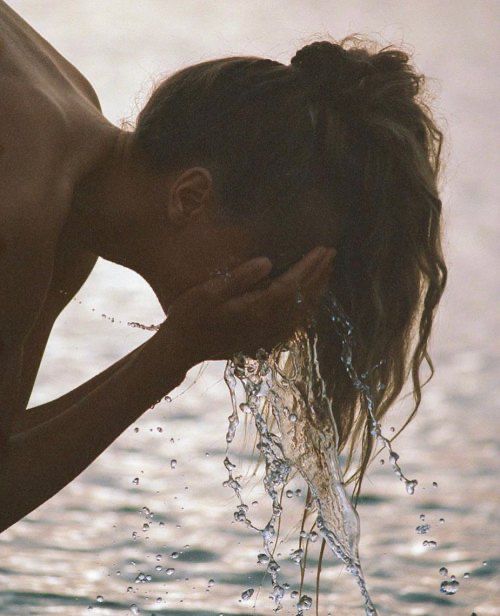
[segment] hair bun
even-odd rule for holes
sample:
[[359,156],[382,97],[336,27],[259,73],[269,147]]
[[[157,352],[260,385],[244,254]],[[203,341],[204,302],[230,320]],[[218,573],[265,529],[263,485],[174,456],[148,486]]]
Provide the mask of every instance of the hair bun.
[[298,50],[291,60],[291,64],[303,70],[314,72],[316,69],[332,71],[332,66],[348,61],[346,50],[336,43],[331,43],[327,41],[322,41],[309,44]]
[[319,41],[306,45],[295,53],[290,63],[298,72],[308,91],[311,98],[319,98],[328,100],[339,105],[343,104],[360,105],[361,101],[354,95],[354,91],[358,85],[363,86],[363,78],[372,72],[374,67],[367,62],[356,58],[339,44],[326,41]]

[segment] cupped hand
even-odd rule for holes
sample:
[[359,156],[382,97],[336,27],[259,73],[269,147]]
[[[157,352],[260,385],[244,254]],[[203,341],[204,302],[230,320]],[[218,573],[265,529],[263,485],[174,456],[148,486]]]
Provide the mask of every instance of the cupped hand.
[[238,352],[253,355],[260,348],[271,350],[275,345],[288,339],[298,327],[305,324],[313,316],[328,285],[335,249],[319,247],[312,250],[280,276],[273,279],[268,278],[272,268],[271,260],[264,257],[255,258],[240,265],[226,275],[219,275],[187,291],[177,298],[168,311],[166,320],[156,336],[161,335],[163,329],[170,339],[174,339],[191,366],[205,360],[232,358]]

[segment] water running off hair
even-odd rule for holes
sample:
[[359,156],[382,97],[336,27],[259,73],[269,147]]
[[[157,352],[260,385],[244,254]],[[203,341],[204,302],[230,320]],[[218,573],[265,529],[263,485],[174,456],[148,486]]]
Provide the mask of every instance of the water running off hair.
[[[262,534],[263,550],[258,556],[258,562],[265,565],[273,587],[271,595],[275,611],[280,610],[289,585],[279,581],[280,564],[273,557],[277,526],[283,510],[280,493],[294,471],[298,471],[308,485],[316,515],[317,529],[334,555],[344,563],[348,572],[353,575],[359,587],[367,616],[376,616],[377,612],[367,588],[361,566],[358,548],[360,533],[359,517],[346,490],[338,454],[338,435],[331,402],[325,391],[325,385],[319,370],[316,335],[298,331],[285,345],[278,346],[269,354],[262,350],[253,358],[240,354],[227,362],[224,376],[231,395],[232,411],[226,436],[227,448],[224,463],[229,475],[225,485],[233,489],[239,501],[234,518]],[[252,416],[258,436],[257,447],[265,463],[264,488],[272,503],[271,516],[264,528],[257,528],[248,517],[248,505],[243,502],[241,485],[233,473],[236,467],[228,457],[228,451],[239,424],[240,413]],[[368,384],[368,372],[358,375],[353,364],[353,352],[355,345],[353,325],[330,293],[324,305],[328,312],[342,343],[341,359],[353,385],[360,393],[367,409],[371,435],[389,452],[389,459],[396,474],[405,484],[407,492],[413,494],[417,481],[405,477],[398,463],[399,456],[393,451],[390,441],[382,435],[380,424],[375,416],[375,395]],[[290,595],[296,602],[297,616],[301,616],[313,606],[312,598],[293,590]],[[242,384],[246,399],[238,405],[236,392],[237,380]],[[305,552],[300,548],[292,554],[292,559],[300,563]],[[253,589],[248,589],[244,594],[246,600],[253,594]],[[378,383],[378,390],[382,389],[384,384]]]

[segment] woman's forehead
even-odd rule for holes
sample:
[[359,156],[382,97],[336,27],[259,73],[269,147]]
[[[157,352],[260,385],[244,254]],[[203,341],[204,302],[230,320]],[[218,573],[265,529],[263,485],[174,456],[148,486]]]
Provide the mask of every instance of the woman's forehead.
[[307,242],[301,241],[297,238],[297,241],[285,242],[281,243],[277,241],[262,242],[260,246],[255,248],[251,257],[262,256],[268,257],[271,261],[273,266],[270,277],[275,277],[280,275],[290,268],[294,264],[299,261],[311,250],[315,247],[321,245],[328,245],[317,242],[315,243],[311,241]]
[[271,260],[273,268],[270,276],[276,276],[282,273],[317,246],[333,247],[337,248],[340,235],[339,216],[335,214],[332,207],[316,203],[314,206],[304,207],[301,211],[294,214],[289,213],[285,216],[277,217],[271,215],[242,222],[238,225],[245,237],[245,241],[240,243],[240,258],[247,259],[264,256]]

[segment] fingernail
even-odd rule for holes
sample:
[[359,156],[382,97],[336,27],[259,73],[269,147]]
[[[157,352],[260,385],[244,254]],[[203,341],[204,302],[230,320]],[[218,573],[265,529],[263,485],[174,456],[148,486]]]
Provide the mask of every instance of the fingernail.
[[258,257],[254,259],[252,264],[254,268],[269,268],[269,270],[272,266],[272,263],[268,257]]
[[326,254],[327,252],[327,248],[320,246],[321,247],[317,247],[314,252],[314,257],[318,259],[322,259]]

